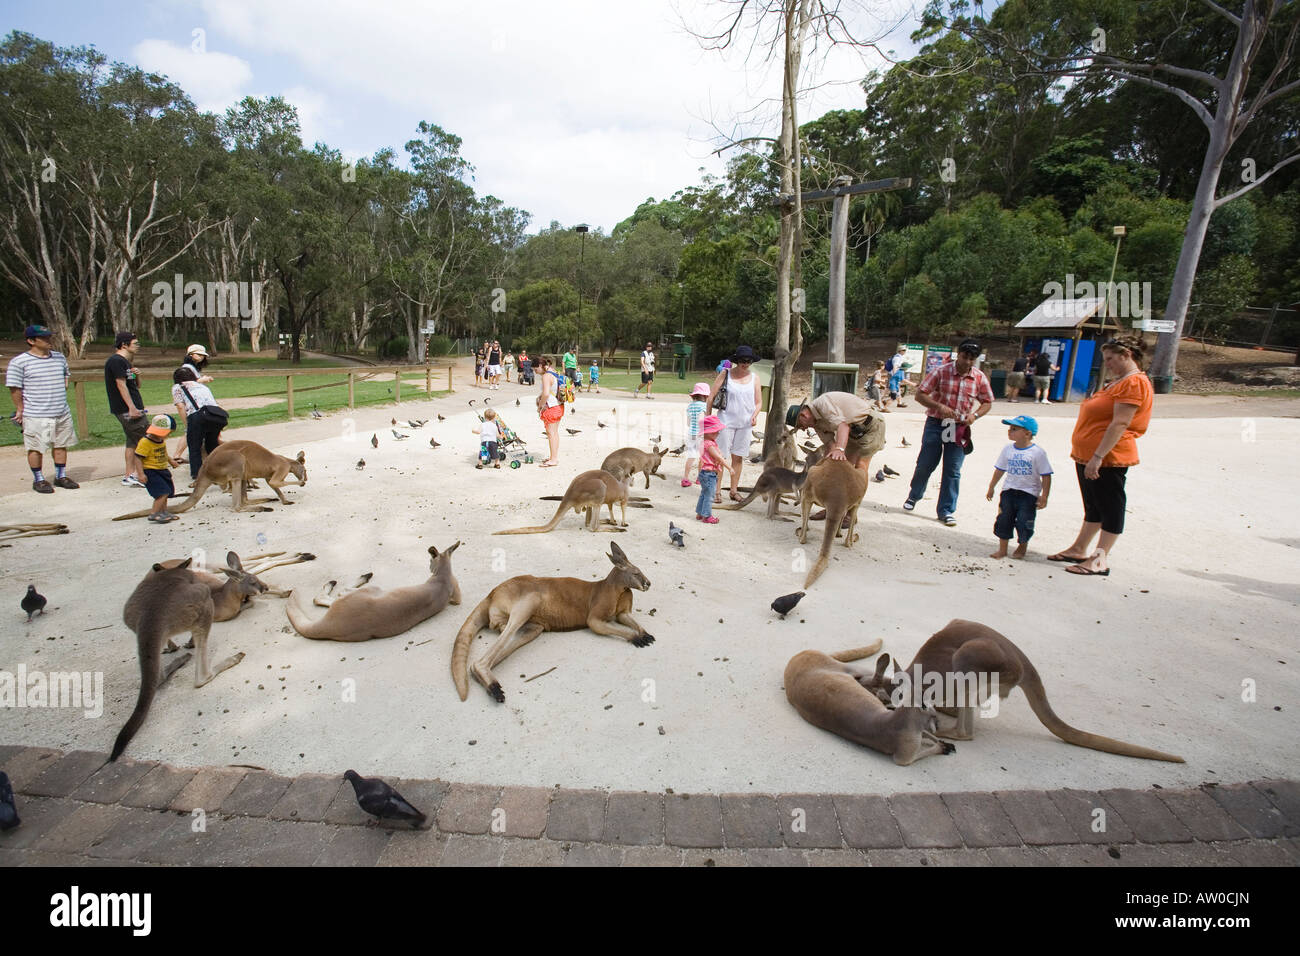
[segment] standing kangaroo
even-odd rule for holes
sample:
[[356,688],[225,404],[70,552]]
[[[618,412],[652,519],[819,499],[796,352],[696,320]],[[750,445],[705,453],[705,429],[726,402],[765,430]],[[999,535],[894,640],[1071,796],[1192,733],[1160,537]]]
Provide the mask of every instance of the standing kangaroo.
[[952,753],[956,748],[935,736],[937,714],[933,708],[906,706],[890,710],[870,688],[880,679],[889,662],[888,654],[881,657],[874,678],[856,671],[843,663],[872,655],[879,650],[881,643],[878,639],[873,645],[832,655],[810,650],[800,652],[789,661],[784,674],[784,687],[788,700],[805,721],[856,743],[893,756],[896,765],[909,765],[927,756]]
[[511,578],[495,587],[473,610],[456,636],[451,661],[452,676],[462,702],[469,696],[467,668],[470,645],[479,632],[489,627],[500,631],[499,638],[469,670],[497,702],[504,702],[504,693],[491,668],[544,632],[589,629],[597,634],[618,637],[640,648],[655,641],[631,616],[633,590],[647,591],[651,584],[640,570],[629,563],[621,548],[611,542],[609,558],[614,567],[601,581],[586,581],[571,577],[550,578],[525,575]]
[[238,664],[245,657],[242,652],[225,659],[213,667],[209,663],[207,641],[214,614],[214,607],[210,587],[188,569],[192,559],[186,559],[176,567],[167,569],[156,563],[129,597],[123,611],[123,622],[136,633],[141,674],[141,685],[135,708],[116,738],[110,758],[113,762],[119,757],[144,722],[156,692],[192,655],[186,654],[170,663],[164,672],[161,659],[164,646],[172,635],[189,630],[198,653],[194,687],[202,687],[221,672]]
[[[994,675],[997,683],[993,686],[1000,698],[1006,698],[1018,685],[1022,688],[1033,712],[1050,732],[1067,743],[1108,753],[1169,762],[1186,762],[1181,757],[1079,730],[1065,723],[1052,710],[1039,674],[1024,652],[999,632],[976,622],[954,619],[922,645],[906,672],[915,694],[931,686],[943,689],[943,705],[937,708],[940,713],[955,718],[954,722],[937,731],[938,735],[953,740],[973,740],[976,709],[984,704],[984,700],[972,700],[980,686],[989,686],[987,677],[983,685],[976,679],[978,675]],[[887,680],[879,667],[870,688],[887,701],[904,680],[899,674]]]
[[333,593],[337,582],[330,581],[313,603],[329,608],[324,616],[314,622],[292,599],[285,605],[289,620],[298,633],[310,639],[355,642],[394,636],[402,633],[440,612],[450,604],[461,604],[461,591],[451,568],[451,556],[462,542],[458,541],[441,553],[434,547],[429,547],[431,576],[422,584],[388,590],[366,585],[373,575],[364,574],[355,587],[338,594]]
[[[305,453],[300,451],[295,460],[278,455],[251,441],[240,440],[223,443],[204,460],[194,484],[194,489],[185,501],[174,507],[168,507],[171,513],[177,514],[190,510],[211,486],[223,487],[231,493],[233,510],[237,512],[267,512],[273,509],[256,505],[255,501],[245,501],[244,495],[245,483],[258,478],[265,479],[283,505],[292,505],[292,501],[286,499],[281,489],[291,473],[301,486],[306,484]],[[148,516],[148,509],[115,517],[114,522]],[[274,499],[256,499],[260,502]]]
[[797,533],[801,544],[806,543],[809,515],[813,505],[818,504],[826,509],[826,522],[821,550],[817,561],[806,577],[804,589],[809,588],[824,571],[829,562],[830,550],[844,517],[849,515],[849,526],[845,534],[844,547],[849,548],[854,541],[858,509],[867,487],[866,474],[846,461],[825,459],[807,472],[801,498],[802,525]]
[[651,474],[666,480],[666,476],[657,472],[667,449],[661,450],[657,444],[652,446],[652,452],[646,452],[634,447],[627,447],[619,449],[607,456],[601,465],[601,469],[620,479],[630,479],[634,474],[643,473],[645,477],[645,487],[649,490]]
[[[546,533],[552,531],[569,510],[585,512],[584,526],[590,531],[623,531],[626,527],[626,509],[628,505],[629,484],[626,478],[618,478],[603,470],[593,470],[581,473],[572,480],[551,520],[547,525],[525,527],[494,532],[495,535]],[[621,506],[622,525],[614,527],[601,527],[601,506],[608,506],[610,516],[609,525],[615,525],[613,507],[616,502]]]

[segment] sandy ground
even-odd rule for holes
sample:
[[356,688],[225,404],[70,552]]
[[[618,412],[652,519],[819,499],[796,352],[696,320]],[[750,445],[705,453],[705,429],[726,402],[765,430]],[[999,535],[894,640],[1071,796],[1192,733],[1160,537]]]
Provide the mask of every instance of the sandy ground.
[[[134,638],[121,623],[121,604],[154,560],[190,554],[310,549],[317,562],[270,571],[266,580],[313,594],[325,580],[372,571],[381,587],[416,583],[428,573],[427,546],[463,541],[454,561],[465,601],[398,637],[354,645],[307,641],[291,630],[279,599],[263,599],[212,632],[213,658],[244,650],[244,662],[195,691],[190,664],[163,690],[129,754],[184,765],[250,764],[284,773],[360,771],[471,782],[641,789],[876,792],[1018,788],[1179,786],[1295,775],[1299,766],[1300,529],[1294,471],[1298,402],[1266,418],[1252,401],[1162,395],[1129,482],[1131,514],[1109,578],[1081,579],[1042,559],[1071,541],[1082,513],[1067,450],[1075,409],[998,403],[995,415],[1037,414],[1043,445],[1061,473],[1024,562],[991,561],[994,505],[982,494],[1006,431],[992,416],[977,428],[955,529],[935,522],[933,491],[912,516],[901,511],[923,421],[916,405],[890,416],[888,448],[876,458],[904,475],[869,488],[854,550],[843,549],[794,614],[782,622],[767,608],[771,598],[800,588],[804,558],[789,523],[768,523],[757,507],[707,528],[692,520],[697,490],[680,488],[681,459],[667,458],[669,479],[651,484],[652,510],[630,510],[628,533],[589,535],[572,514],[548,535],[493,537],[491,531],[544,521],[571,478],[623,444],[679,443],[684,398],[630,401],[626,395],[582,396],[564,425],[561,468],[475,471],[472,398],[490,397],[536,453],[546,448],[529,390],[511,384],[496,392],[467,389],[446,398],[245,431],[283,454],[306,449],[309,481],[272,513],[234,515],[216,492],[171,526],[107,520],[148,503],[143,492],[120,487],[117,449],[73,455],[81,491],[36,497],[17,453],[2,458],[0,520],[60,520],[73,534],[16,541],[0,550],[1,589],[12,602],[0,646],[0,670],[103,672],[104,716],[87,720],[77,708],[25,708],[4,713],[2,741],[106,751],[133,704],[139,681]],[[834,650],[884,638],[885,650],[907,660],[926,637],[956,616],[985,622],[1015,640],[1038,666],[1057,713],[1078,727],[1184,755],[1185,766],[1142,761],[1069,747],[1046,733],[1017,692],[953,754],[906,767],[805,724],[783,698],[782,672],[790,656],[805,648]],[[450,644],[469,611],[497,583],[516,574],[604,576],[613,539],[653,582],[632,612],[658,639],[645,650],[585,631],[544,635],[498,667],[507,703],[494,704],[476,683],[461,703],[449,675]],[[26,626],[16,603],[29,582],[50,598],[51,611]],[[400,443],[388,430],[392,416],[435,420]],[[665,532],[670,518],[689,530],[686,550],[672,548]]]

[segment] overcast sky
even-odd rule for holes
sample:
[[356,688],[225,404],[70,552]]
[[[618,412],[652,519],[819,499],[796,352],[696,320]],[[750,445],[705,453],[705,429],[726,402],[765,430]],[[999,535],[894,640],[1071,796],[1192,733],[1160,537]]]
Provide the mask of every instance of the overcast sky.
[[[305,143],[324,141],[354,159],[388,146],[401,152],[421,119],[463,138],[462,155],[476,167],[475,188],[531,213],[531,232],[557,220],[566,226],[582,222],[608,231],[648,197],[661,199],[700,180],[700,166],[718,175],[726,160],[711,155],[727,135],[775,135],[779,128],[780,64],[763,64],[766,46],[750,47],[757,33],[752,18],[743,21],[738,47],[726,54],[705,50],[689,30],[714,31],[735,9],[724,0],[504,0],[475,4],[437,0],[143,0],[105,3],[100,0],[37,3],[0,0],[4,30],[20,29],[61,45],[93,45],[110,57],[167,75],[182,86],[202,110],[222,111],[245,96],[283,95],[298,108]],[[837,48],[805,57],[814,69],[802,107],[804,122],[832,109],[861,105],[860,78],[871,68],[889,66],[879,52]],[[908,56],[916,0],[843,0],[845,16],[860,37],[880,40],[880,50]]]

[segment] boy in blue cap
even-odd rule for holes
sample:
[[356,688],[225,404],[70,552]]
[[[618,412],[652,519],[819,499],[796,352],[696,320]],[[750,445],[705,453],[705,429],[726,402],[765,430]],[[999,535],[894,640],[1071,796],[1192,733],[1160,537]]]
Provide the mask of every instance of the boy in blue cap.
[[1039,428],[1036,420],[1029,416],[1022,415],[1001,421],[1009,427],[1008,436],[1011,441],[999,454],[986,496],[991,501],[999,481],[1006,475],[1006,484],[1000,498],[999,513],[994,526],[994,532],[999,541],[998,550],[989,557],[999,559],[1006,557],[1013,526],[1017,534],[1018,546],[1011,556],[1017,560],[1025,557],[1029,540],[1033,534],[1036,511],[1046,507],[1051,485],[1052,468],[1045,451],[1033,442]]

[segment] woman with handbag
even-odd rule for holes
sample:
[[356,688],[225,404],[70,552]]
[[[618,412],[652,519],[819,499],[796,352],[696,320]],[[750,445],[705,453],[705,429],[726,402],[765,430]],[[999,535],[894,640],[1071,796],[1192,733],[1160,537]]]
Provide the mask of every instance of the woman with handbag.
[[539,467],[553,467],[558,464],[559,423],[564,414],[564,406],[558,394],[563,385],[563,378],[551,368],[551,360],[546,355],[538,358],[537,368],[539,372],[540,390],[537,399],[537,407],[538,413],[544,424],[549,446],[549,458]]
[[741,501],[738,487],[745,456],[749,451],[751,431],[756,424],[761,401],[761,386],[751,367],[755,357],[749,345],[739,345],[731,359],[732,367],[719,373],[709,396],[709,407],[715,410],[724,427],[717,439],[718,450],[724,459],[730,454],[731,485],[729,495],[732,501]]
[[198,376],[191,365],[183,365],[174,372],[172,396],[179,415],[186,421],[186,436],[191,480],[197,479],[204,453],[210,454],[220,443],[220,433],[228,422],[228,413],[219,406],[208,387],[198,382]]

